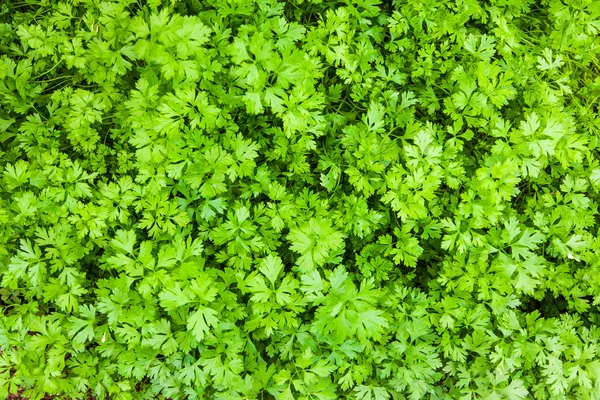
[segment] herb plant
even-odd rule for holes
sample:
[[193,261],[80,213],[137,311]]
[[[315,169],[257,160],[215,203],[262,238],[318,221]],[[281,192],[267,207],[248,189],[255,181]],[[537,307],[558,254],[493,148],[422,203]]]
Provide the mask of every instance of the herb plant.
[[4,0],[0,12],[0,399],[16,393],[33,400],[49,395],[64,399],[355,399],[359,400],[418,399],[600,399],[600,118],[600,0]]

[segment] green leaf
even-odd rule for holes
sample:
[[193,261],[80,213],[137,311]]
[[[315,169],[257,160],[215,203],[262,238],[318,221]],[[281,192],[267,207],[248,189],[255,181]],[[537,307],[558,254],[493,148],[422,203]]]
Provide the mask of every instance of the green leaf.
[[259,269],[271,283],[274,284],[277,279],[279,275],[283,270],[284,266],[280,258],[273,255],[268,255],[261,263],[261,265]]
[[127,254],[133,254],[133,248],[135,244],[136,239],[134,231],[127,231],[119,230],[116,234],[115,238],[111,242],[113,246],[120,250],[121,250]]
[[220,320],[216,317],[218,312],[211,308],[205,307],[198,307],[198,309],[191,315],[187,318],[187,329],[192,332],[197,341],[202,341],[210,331],[210,328],[215,326]]

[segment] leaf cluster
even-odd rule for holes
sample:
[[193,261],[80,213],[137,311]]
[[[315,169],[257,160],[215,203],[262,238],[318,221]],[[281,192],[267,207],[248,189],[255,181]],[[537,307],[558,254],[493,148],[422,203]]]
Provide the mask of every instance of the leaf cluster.
[[201,0],[6,0],[0,6],[0,399],[16,393],[37,400],[48,394],[65,399],[339,399],[599,399],[600,387],[600,253],[598,204],[600,200],[600,2],[592,0]]

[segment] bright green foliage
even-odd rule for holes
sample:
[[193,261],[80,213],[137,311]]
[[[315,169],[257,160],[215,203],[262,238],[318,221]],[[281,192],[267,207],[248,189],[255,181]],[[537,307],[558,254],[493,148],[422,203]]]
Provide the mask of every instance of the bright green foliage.
[[24,397],[37,400],[48,394],[67,399],[307,399],[408,400],[427,399],[600,399],[600,116],[600,0],[4,0],[0,6],[0,399],[21,390]]

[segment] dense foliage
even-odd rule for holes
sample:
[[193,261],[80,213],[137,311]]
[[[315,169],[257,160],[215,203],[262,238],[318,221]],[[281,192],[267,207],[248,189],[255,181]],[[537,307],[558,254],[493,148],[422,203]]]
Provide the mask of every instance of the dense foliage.
[[600,399],[600,217],[598,213],[600,182],[600,0],[289,0],[60,0],[7,0],[0,7],[0,398],[16,392],[34,400],[49,394],[60,398],[281,399]]

